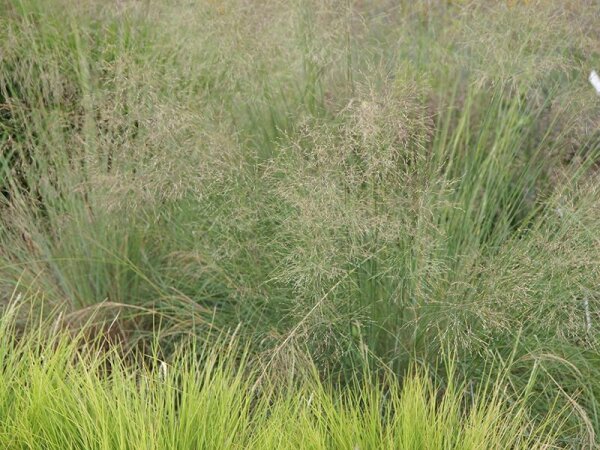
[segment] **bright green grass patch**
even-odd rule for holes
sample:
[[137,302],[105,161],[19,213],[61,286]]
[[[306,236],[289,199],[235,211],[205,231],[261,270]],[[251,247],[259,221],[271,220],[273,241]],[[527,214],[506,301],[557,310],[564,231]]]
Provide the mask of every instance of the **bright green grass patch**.
[[380,381],[370,378],[343,389],[335,389],[314,375],[275,383],[261,371],[251,368],[245,354],[232,341],[210,350],[187,345],[170,357],[169,363],[159,360],[156,352],[131,365],[131,358],[120,357],[116,347],[99,346],[102,336],[91,342],[83,338],[85,331],[76,336],[53,331],[43,324],[15,339],[12,309],[5,310],[0,326],[0,444],[3,448],[60,449],[211,449],[236,448],[301,449],[305,448],[374,449],[385,448],[438,449],[547,448],[565,416],[557,410],[551,418],[533,420],[528,411],[525,392],[509,401],[496,379],[476,387],[456,384],[453,372],[443,384],[435,382],[427,370],[415,366],[401,386],[391,374]]

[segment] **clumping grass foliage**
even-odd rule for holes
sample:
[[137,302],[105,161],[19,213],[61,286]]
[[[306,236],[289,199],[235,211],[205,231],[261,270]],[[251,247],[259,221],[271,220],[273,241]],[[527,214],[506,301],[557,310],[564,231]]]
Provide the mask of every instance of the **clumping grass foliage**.
[[[218,347],[198,350],[193,344],[176,351],[169,364],[157,359],[157,353],[134,368],[117,353],[102,351],[95,340],[49,331],[44,325],[23,339],[14,339],[14,308],[6,311],[0,326],[0,362],[2,366],[2,380],[0,384],[0,442],[3,448],[88,449],[137,448],[141,449],[256,448],[314,449],[343,448],[439,448],[458,449],[509,448],[522,449],[545,448],[550,444],[561,413],[536,425],[529,419],[524,395],[508,404],[497,386],[490,383],[481,386],[483,394],[466,402],[462,393],[464,386],[455,384],[452,374],[443,387],[433,382],[426,369],[415,369],[400,388],[393,377],[380,381],[369,379],[341,392],[322,382],[316,376],[278,386],[262,383],[257,390],[257,372],[248,367],[245,352],[240,351],[235,341],[224,342]],[[197,353],[197,359],[190,359],[190,352]]]
[[587,80],[591,69],[600,70],[600,12],[593,1],[345,0],[163,0],[0,0],[0,435],[4,448],[592,448],[600,442],[600,339],[600,184],[598,180],[600,100]]

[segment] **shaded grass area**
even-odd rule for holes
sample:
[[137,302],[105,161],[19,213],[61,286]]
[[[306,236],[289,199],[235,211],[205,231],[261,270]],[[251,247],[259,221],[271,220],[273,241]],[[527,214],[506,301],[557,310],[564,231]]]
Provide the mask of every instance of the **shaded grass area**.
[[[252,368],[280,375],[317,372],[324,386],[348,387],[347,395],[383,400],[368,386],[382,373],[428,394],[414,412],[417,418],[439,385],[428,385],[430,375],[447,384],[452,376],[461,387],[482,384],[494,371],[502,401],[487,391],[480,396],[484,424],[488,407],[509,416],[503,402],[512,399],[532,416],[505,422],[523,440],[522,427],[543,424],[551,411],[561,411],[558,445],[579,447],[600,430],[598,368],[598,194],[597,169],[599,104],[586,82],[588,71],[599,61],[598,18],[587,2],[385,2],[316,1],[132,2],[0,1],[0,299],[5,304],[17,297],[62,327],[118,337],[118,352],[146,352],[157,341],[163,355],[177,354],[176,373],[195,383],[180,343],[192,341],[216,358],[218,337],[236,335]],[[168,395],[158,384],[142,391],[131,379],[141,376],[111,353],[119,367],[117,381],[83,377],[100,359],[58,372],[56,379],[75,376],[75,389],[97,390],[102,399],[121,388],[125,398],[140,405],[149,397]],[[330,424],[297,409],[306,386],[281,399],[281,430],[298,419],[314,432],[317,445],[354,447],[326,440]],[[323,393],[339,420],[370,421],[351,400],[347,410]],[[452,347],[453,375],[440,367],[440,354]],[[245,409],[254,400],[242,391],[229,392]],[[541,441],[556,437],[543,426],[530,436]],[[436,447],[442,432],[418,431]],[[268,433],[263,418],[251,435]],[[490,359],[503,361],[503,369],[487,367]],[[69,358],[69,347],[48,358]],[[29,394],[23,383],[9,395]],[[366,447],[388,443],[381,434]],[[412,379],[414,365],[425,369]],[[11,408],[30,408],[25,400]],[[251,445],[243,436],[237,446]]]

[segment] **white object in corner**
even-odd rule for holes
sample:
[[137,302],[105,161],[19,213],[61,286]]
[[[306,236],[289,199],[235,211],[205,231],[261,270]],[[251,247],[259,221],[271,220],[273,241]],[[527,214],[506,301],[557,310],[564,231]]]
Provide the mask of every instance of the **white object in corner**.
[[600,76],[593,70],[589,76],[589,80],[592,85],[595,89],[598,94],[600,95]]

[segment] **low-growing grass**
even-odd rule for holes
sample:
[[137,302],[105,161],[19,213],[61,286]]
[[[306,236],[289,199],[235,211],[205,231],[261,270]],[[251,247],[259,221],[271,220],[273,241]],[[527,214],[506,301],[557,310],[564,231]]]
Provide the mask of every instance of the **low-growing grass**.
[[168,363],[159,359],[156,351],[141,358],[135,366],[115,352],[101,348],[98,334],[90,341],[84,335],[53,331],[46,323],[35,325],[37,331],[15,340],[14,308],[7,308],[2,319],[0,337],[0,442],[3,448],[167,449],[234,448],[347,448],[351,449],[408,448],[478,449],[485,448],[548,448],[563,418],[564,410],[535,423],[528,412],[525,391],[510,402],[498,383],[471,387],[471,391],[456,382],[452,373],[443,383],[435,381],[425,368],[414,366],[400,387],[393,374],[379,381],[371,376],[341,391],[314,375],[275,384],[263,377],[259,385],[259,373],[249,365],[246,354],[233,339],[208,348],[190,344],[171,354]]

